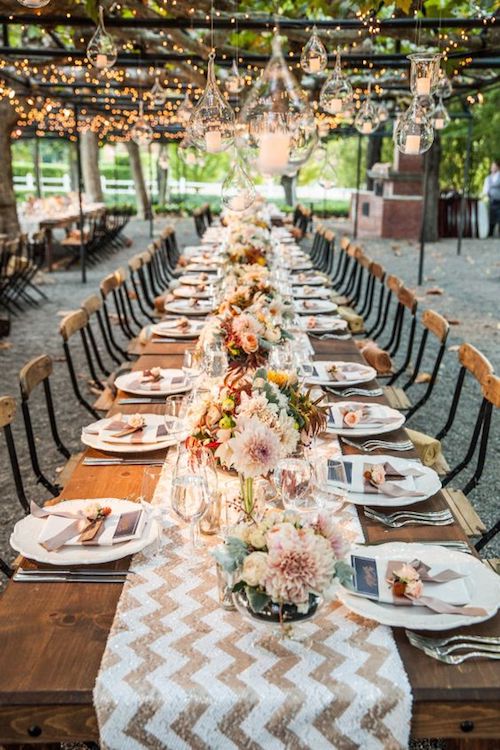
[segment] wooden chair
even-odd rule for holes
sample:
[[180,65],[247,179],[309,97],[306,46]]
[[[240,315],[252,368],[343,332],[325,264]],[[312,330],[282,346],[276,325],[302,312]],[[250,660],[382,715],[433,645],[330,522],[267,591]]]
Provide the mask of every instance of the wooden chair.
[[[418,302],[415,295],[405,287],[401,287],[397,293],[398,301],[398,309],[396,315],[396,330],[393,347],[389,352],[390,356],[394,357],[398,352],[402,338],[402,332],[405,331],[406,351],[402,362],[395,370],[384,389],[384,393],[391,407],[400,410],[408,410],[411,406],[411,402],[403,388],[394,385],[398,378],[405,373],[410,365],[413,354],[417,324],[417,316]],[[409,326],[405,319],[410,315]]]
[[[482,443],[487,443],[489,432],[492,409],[500,409],[500,377],[490,374],[486,376],[483,388],[483,396],[487,404],[485,411],[485,422],[483,426],[482,437],[480,448],[480,453],[479,466],[481,463],[481,451],[486,452],[486,447]],[[479,551],[495,537],[500,531],[500,516],[493,526],[489,529],[484,531],[475,545],[476,550]],[[477,476],[478,468],[473,479],[476,485],[481,475]]]
[[98,376],[89,343],[87,329],[88,317],[86,312],[82,309],[68,313],[63,319],[60,324],[60,332],[63,342],[63,346],[71,382],[76,397],[79,402],[94,418],[99,419],[100,415],[98,412],[83,395],[80,388],[74,364],[70,346],[70,340],[77,334],[79,334],[83,348],[85,359],[88,365],[94,387],[98,390],[104,390],[104,385]]
[[59,435],[50,384],[50,377],[53,371],[53,361],[48,355],[41,355],[27,362],[20,371],[19,378],[21,397],[21,405],[32,467],[38,482],[44,486],[54,497],[60,494],[61,484],[52,482],[41,469],[40,465],[29,404],[33,392],[43,386],[48,422],[53,441],[58,451],[67,461],[59,476],[62,487],[73,471],[82,453],[73,456],[64,444]]
[[102,300],[102,310],[104,323],[108,339],[116,355],[121,361],[130,359],[130,355],[125,350],[117,341],[114,334],[112,326],[112,313],[108,306],[108,298],[111,296],[114,306],[114,313],[117,317],[120,328],[127,339],[133,338],[134,334],[130,331],[128,333],[124,320],[120,299],[117,294],[117,290],[121,284],[121,272],[113,272],[104,278],[100,284],[100,289]]
[[146,253],[142,253],[134,256],[128,262],[128,267],[132,288],[135,294],[138,306],[143,316],[150,322],[154,322],[155,318],[151,314],[150,310],[148,310],[148,301],[144,291],[144,285],[141,279],[141,273],[143,272],[144,256],[150,254]]
[[24,487],[20,470],[18,458],[11,426],[15,416],[16,410],[16,402],[14,398],[9,396],[2,396],[0,399],[0,426],[3,430],[6,443],[12,472],[14,480],[17,497],[26,515],[30,513],[30,505],[25,493]]

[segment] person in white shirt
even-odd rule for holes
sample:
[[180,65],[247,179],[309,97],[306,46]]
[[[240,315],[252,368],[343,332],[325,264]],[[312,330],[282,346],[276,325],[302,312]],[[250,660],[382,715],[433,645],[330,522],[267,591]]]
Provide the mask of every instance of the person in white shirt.
[[500,163],[496,160],[492,162],[490,173],[485,179],[483,189],[483,194],[487,196],[489,201],[489,237],[493,237],[495,232],[495,227],[500,224]]

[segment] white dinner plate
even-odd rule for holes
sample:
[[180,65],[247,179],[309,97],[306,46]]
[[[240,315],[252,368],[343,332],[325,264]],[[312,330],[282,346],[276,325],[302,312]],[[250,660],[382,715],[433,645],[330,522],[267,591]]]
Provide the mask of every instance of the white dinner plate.
[[206,288],[202,291],[191,285],[181,285],[183,286],[175,287],[172,291],[173,295],[178,298],[185,299],[205,299],[207,300],[211,298],[211,292]]
[[[134,444],[126,443],[114,443],[103,440],[100,436],[86,433],[82,430],[81,439],[83,444],[100,451],[110,453],[128,454],[131,453],[144,453],[152,451],[163,450],[178,443],[178,438],[169,436],[155,443]],[[147,425],[159,425],[164,423],[164,416],[153,414],[142,414],[145,420]]]
[[207,302],[202,300],[195,306],[191,305],[191,300],[185,300],[179,299],[174,301],[169,302],[164,305],[164,311],[189,316],[198,316],[202,315],[205,316],[213,311],[213,306],[212,302]]
[[207,284],[211,281],[207,278],[201,277],[200,274],[193,273],[191,274],[186,274],[178,278],[178,282],[182,285],[189,285],[196,286],[200,284]]
[[164,321],[152,325],[150,329],[152,334],[160,337],[184,339],[191,339],[198,336],[205,325],[205,321],[195,319],[189,321],[189,327],[185,329],[180,328],[175,325],[175,321]]
[[[331,361],[318,360],[313,363],[315,369],[318,375],[307,375],[306,382],[316,385],[326,385],[338,388],[344,388],[368,382],[376,378],[377,374],[376,370],[370,366],[360,363],[355,362]],[[345,367],[351,367],[355,365],[360,374],[359,377],[335,380],[328,371],[328,367],[335,366],[341,371]]]
[[[160,390],[153,390],[140,384],[134,384],[141,379],[143,370],[133,371],[125,373],[117,377],[114,384],[119,389],[132,394],[155,397],[171,395],[188,392],[192,386],[182,370],[178,369],[169,369],[161,368],[161,373],[162,379],[158,383]],[[169,383],[169,379],[174,377],[183,378],[183,382],[174,384]]]
[[464,614],[440,614],[420,606],[405,606],[382,603],[353,594],[348,588],[336,583],[336,590],[339,600],[351,611],[361,616],[392,627],[401,627],[419,630],[443,630],[476,624],[489,619],[495,615],[500,605],[500,577],[492,571],[480,560],[471,555],[465,554],[442,546],[419,543],[392,542],[383,545],[363,546],[356,547],[351,553],[370,558],[385,560],[400,560],[409,562],[418,559],[430,566],[434,565],[445,566],[462,573],[467,574],[466,585],[470,593],[470,606],[480,606],[486,610],[485,616],[472,616]]
[[313,268],[312,262],[308,260],[300,261],[302,260],[297,260],[290,263],[288,268],[293,272],[300,272],[309,270]]
[[291,280],[292,284],[303,285],[316,286],[320,286],[324,285],[328,282],[328,278],[320,274],[315,274],[311,272],[310,273],[298,274],[293,274]]
[[356,454],[342,457],[356,461],[364,460],[369,464],[390,463],[397,472],[409,467],[418,469],[423,475],[414,478],[415,490],[421,493],[418,497],[412,496],[405,496],[393,497],[381,494],[371,493],[355,492],[332,486],[326,483],[326,461],[324,462],[325,468],[325,479],[321,488],[328,493],[337,495],[342,494],[348,502],[357,505],[365,505],[371,507],[394,507],[407,506],[424,501],[438,492],[442,485],[438,475],[432,468],[426,466],[415,460],[379,454],[375,455],[371,454],[365,455]]
[[[335,312],[338,308],[337,304],[327,300],[312,299],[308,300],[299,300],[301,299],[295,301],[294,305],[295,309],[295,312],[301,315],[310,315]],[[303,304],[307,302],[307,307]]]
[[[352,428],[347,427],[337,428],[328,423],[326,430],[327,433],[350,438],[365,437],[387,433],[400,429],[403,425],[405,421],[405,416],[396,410],[384,405],[376,404],[383,409],[383,413],[385,417],[394,416],[394,421],[387,424],[381,424],[370,426],[360,426]],[[351,408],[355,405],[358,409],[360,405],[367,405],[360,402],[342,402],[335,402],[335,406]]]
[[323,286],[305,284],[302,286],[293,286],[292,291],[293,296],[295,300],[308,299],[327,299],[331,293],[331,290]]
[[333,331],[342,332],[348,332],[348,325],[347,321],[334,315],[320,315],[316,316],[312,315],[311,318],[314,319],[315,325],[313,326],[308,326],[309,319],[306,320],[305,332],[309,334],[333,332]]
[[[147,519],[142,536],[138,539],[107,546],[80,546],[76,545],[63,547],[57,551],[50,552],[37,542],[44,520],[28,515],[16,523],[10,538],[10,544],[12,548],[27,558],[40,562],[56,565],[83,565],[110,562],[137,553],[156,540],[158,534],[157,523],[151,516]],[[134,511],[138,510],[138,504],[130,501],[113,498],[91,498],[83,500],[70,500],[59,503],[57,507],[62,510],[78,511],[98,502],[101,506],[110,506],[113,512],[121,512]]]

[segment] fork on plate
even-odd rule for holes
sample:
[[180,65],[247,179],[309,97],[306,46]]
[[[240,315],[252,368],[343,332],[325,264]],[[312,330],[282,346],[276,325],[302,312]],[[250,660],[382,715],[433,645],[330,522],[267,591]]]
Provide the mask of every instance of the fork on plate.
[[405,511],[401,511],[390,514],[386,514],[380,513],[369,508],[364,508],[364,513],[367,518],[374,520],[390,528],[400,528],[410,524],[419,525],[431,525],[435,526],[442,525],[449,525],[454,523],[454,518],[450,510],[446,509],[439,511],[421,512]]
[[335,396],[340,397],[360,396],[375,397],[383,396],[383,392],[382,388],[366,389],[352,387],[340,390],[335,389],[329,386],[323,386],[324,389]]
[[[500,659],[500,637],[465,635],[458,635],[445,638],[432,638],[421,636],[409,630],[404,631],[411,645],[421,650],[429,656],[447,664],[458,665],[471,658],[479,658]],[[455,654],[456,650],[464,652]]]
[[352,441],[340,435],[340,440],[349,446],[369,452],[372,452],[378,449],[386,449],[394,451],[407,451],[413,449],[413,445],[410,440],[402,441],[386,441],[379,439],[370,439],[366,441],[358,443]]

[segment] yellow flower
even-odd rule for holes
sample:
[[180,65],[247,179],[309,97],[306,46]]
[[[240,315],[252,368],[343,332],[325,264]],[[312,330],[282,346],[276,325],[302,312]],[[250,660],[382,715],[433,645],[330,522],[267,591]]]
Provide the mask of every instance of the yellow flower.
[[262,266],[265,266],[266,264],[266,259],[262,256],[261,256],[257,259],[257,263]]
[[287,386],[289,381],[289,377],[287,373],[283,371],[276,371],[270,370],[267,374],[267,378],[269,382],[275,383],[279,388],[283,388]]

